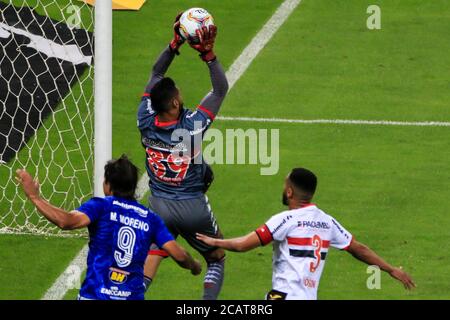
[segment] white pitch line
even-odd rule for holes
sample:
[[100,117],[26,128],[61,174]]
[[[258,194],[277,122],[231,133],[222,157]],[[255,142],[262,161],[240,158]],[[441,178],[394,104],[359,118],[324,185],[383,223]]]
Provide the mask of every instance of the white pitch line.
[[361,120],[339,119],[313,119],[309,120],[303,119],[295,119],[273,118],[244,117],[235,117],[219,116],[215,119],[223,121],[257,122],[270,123],[283,123],[306,124],[330,124],[353,125],[398,126],[410,126],[433,127],[450,127],[450,122],[427,121],[423,122],[405,121],[376,120]]
[[[229,89],[231,89],[237,81],[247,69],[254,59],[271,39],[276,32],[298,5],[300,4],[301,0],[285,0],[279,7],[269,20],[252,40],[230,67],[226,74],[229,84]],[[67,285],[71,278],[70,274],[73,266],[81,267],[80,271],[86,269],[86,262],[88,247],[86,245],[69,265],[62,275],[60,275],[53,285],[45,294],[42,299],[47,300],[61,300],[70,288]],[[137,199],[142,200],[148,190],[148,175],[144,173],[138,183],[138,186],[136,191]]]
[[149,189],[149,181],[148,174],[145,172],[141,177],[138,182],[138,184],[136,190],[136,198],[142,200]]
[[65,270],[56,280],[52,286],[45,294],[40,300],[60,300],[64,297],[68,290],[72,289],[74,284],[80,279],[81,273],[85,270],[86,266],[86,261],[88,250],[88,245],[85,245],[73,260],[69,264],[69,265]]
[[300,4],[301,0],[286,0],[280,5],[276,11],[252,40],[230,67],[226,73],[229,84],[229,88],[230,90],[245,72],[255,58],[271,39],[277,31],[284,23],[295,9]]

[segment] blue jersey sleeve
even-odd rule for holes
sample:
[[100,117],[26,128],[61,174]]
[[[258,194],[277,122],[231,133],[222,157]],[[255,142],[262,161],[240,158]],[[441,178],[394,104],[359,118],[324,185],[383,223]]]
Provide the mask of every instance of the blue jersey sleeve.
[[96,221],[105,211],[106,205],[107,207],[107,202],[106,200],[102,198],[95,197],[82,204],[82,205],[76,210],[83,213],[87,215],[92,223]]
[[154,237],[154,241],[153,242],[160,248],[162,248],[164,244],[175,239],[174,238],[173,236],[169,231],[163,221],[159,216],[155,215],[154,214],[153,225],[155,229]]

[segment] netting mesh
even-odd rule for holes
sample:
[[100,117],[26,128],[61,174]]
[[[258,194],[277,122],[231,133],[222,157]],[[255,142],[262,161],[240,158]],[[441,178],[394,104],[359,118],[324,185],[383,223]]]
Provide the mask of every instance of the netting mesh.
[[8,0],[0,0],[0,216],[0,233],[23,233],[65,236],[69,233],[60,231],[41,216],[28,201],[13,179],[17,168],[25,168],[39,178],[42,196],[50,202],[67,210],[72,210],[92,194],[93,142],[93,38],[92,34],[94,19],[93,8],[80,1],[70,0]]

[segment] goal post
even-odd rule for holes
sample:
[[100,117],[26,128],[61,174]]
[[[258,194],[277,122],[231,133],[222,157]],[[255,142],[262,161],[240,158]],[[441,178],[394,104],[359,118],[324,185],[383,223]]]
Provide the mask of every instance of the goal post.
[[14,180],[17,168],[26,168],[40,180],[42,196],[54,204],[67,210],[73,210],[92,196],[103,196],[103,172],[105,163],[112,157],[112,16],[111,1],[99,0],[96,8],[78,0],[0,0],[0,234],[31,234],[69,236],[87,234],[61,231],[41,216],[29,202]]
[[94,85],[95,99],[94,152],[94,195],[99,197],[103,196],[103,185],[104,165],[112,156],[112,1],[97,1],[95,9],[95,26],[94,30],[95,42],[95,80]]

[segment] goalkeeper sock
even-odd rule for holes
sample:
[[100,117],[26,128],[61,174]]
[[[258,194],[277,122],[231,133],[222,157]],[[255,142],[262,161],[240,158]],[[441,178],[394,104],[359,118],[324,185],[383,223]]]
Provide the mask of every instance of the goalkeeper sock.
[[203,300],[217,300],[217,299],[222,287],[224,276],[224,271],[225,257],[220,260],[212,263],[208,263],[207,270],[204,281],[204,289]]
[[150,278],[146,276],[144,276],[144,282],[145,292],[147,292],[152,282],[152,278]]

